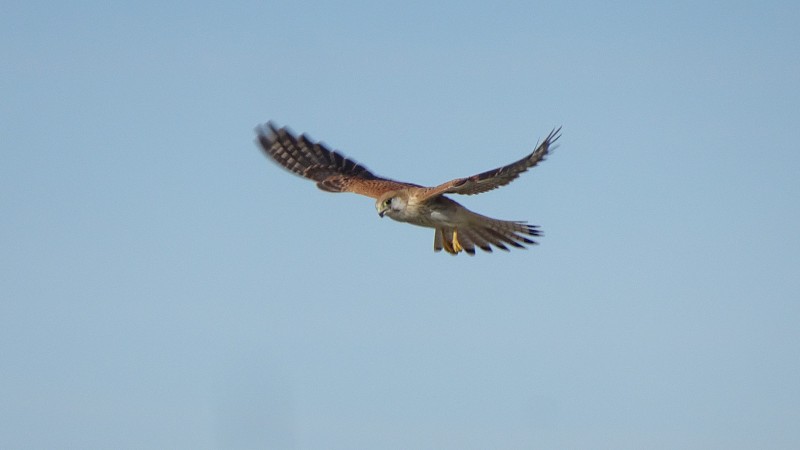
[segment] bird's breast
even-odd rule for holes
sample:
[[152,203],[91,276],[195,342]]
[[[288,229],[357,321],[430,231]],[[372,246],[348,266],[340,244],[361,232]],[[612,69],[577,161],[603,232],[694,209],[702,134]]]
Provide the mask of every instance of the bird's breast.
[[428,201],[417,202],[411,201],[404,212],[404,216],[402,220],[417,225],[428,227],[451,226],[457,225],[458,204],[453,201],[446,198],[439,197]]

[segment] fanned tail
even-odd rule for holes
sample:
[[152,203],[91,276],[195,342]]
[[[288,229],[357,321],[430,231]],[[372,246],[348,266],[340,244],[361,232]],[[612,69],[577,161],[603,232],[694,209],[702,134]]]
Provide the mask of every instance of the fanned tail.
[[434,252],[443,250],[454,255],[464,250],[468,255],[474,255],[477,247],[486,252],[493,252],[492,246],[508,252],[510,247],[523,248],[527,245],[534,245],[538,243],[530,237],[542,236],[542,232],[537,226],[518,221],[505,221],[493,219],[475,214],[477,220],[465,225],[453,227],[436,227],[434,242]]

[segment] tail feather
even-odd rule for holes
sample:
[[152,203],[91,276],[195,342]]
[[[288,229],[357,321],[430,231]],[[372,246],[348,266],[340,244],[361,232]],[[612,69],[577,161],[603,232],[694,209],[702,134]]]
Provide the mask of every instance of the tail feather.
[[492,229],[487,229],[495,238],[500,240],[507,244],[508,244],[517,248],[525,248],[524,246],[515,240],[506,236],[499,232]]
[[496,247],[506,251],[509,249],[504,245],[502,240],[495,236],[492,229],[488,228],[477,228],[477,226],[474,230],[476,234],[480,234],[488,243],[490,243]]
[[474,227],[462,227],[463,232],[471,237],[477,246],[486,252],[492,252],[491,244],[492,244],[491,239],[487,239],[486,235],[482,231],[480,228]]
[[474,217],[464,225],[450,227],[440,227],[436,228],[434,240],[434,250],[439,252],[443,249],[447,252],[454,255],[462,251],[474,256],[476,247],[486,252],[492,252],[492,247],[506,251],[510,251],[509,245],[516,248],[523,248],[527,245],[534,245],[538,243],[531,238],[543,235],[541,231],[537,226],[518,221],[506,221],[493,219],[473,213]]
[[476,239],[469,229],[465,228],[462,228],[457,230],[454,234],[460,245],[468,254],[473,255],[475,254],[475,245],[481,246],[485,246],[486,244]]
[[441,228],[435,228],[434,245],[434,252],[440,252],[444,247],[444,241],[443,232]]

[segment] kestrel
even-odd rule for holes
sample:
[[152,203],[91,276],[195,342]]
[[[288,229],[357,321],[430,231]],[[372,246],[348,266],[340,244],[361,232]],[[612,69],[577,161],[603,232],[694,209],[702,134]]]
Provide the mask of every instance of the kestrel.
[[542,236],[538,227],[522,221],[507,221],[494,219],[472,212],[444,194],[479,194],[508,184],[530,168],[535,166],[547,156],[560,136],[560,127],[553,130],[531,154],[513,163],[469,177],[455,179],[433,187],[428,187],[384,178],[376,175],[363,166],[303,134],[296,136],[287,127],[278,128],[270,122],[257,128],[258,142],[266,155],[287,170],[316,182],[319,189],[330,192],[351,192],[376,199],[376,208],[380,217],[387,216],[397,221],[435,229],[434,252],[443,250],[454,255],[462,251],[474,256],[476,246],[487,252],[492,252],[492,246],[508,251],[507,245],[523,249],[525,244],[537,244],[531,237]]

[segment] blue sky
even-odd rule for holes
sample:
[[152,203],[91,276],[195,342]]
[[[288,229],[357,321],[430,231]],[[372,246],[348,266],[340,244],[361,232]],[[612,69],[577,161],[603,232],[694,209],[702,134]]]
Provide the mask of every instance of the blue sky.
[[[190,4],[26,1],[4,3],[0,17],[0,146],[0,297],[0,448],[17,448],[432,448],[787,449],[800,447],[800,148],[800,6],[795,2],[603,2],[438,2],[239,2]],[[504,189],[457,200],[481,214],[539,224],[545,233],[540,246],[524,251],[453,257],[432,252],[433,231],[378,218],[370,198],[324,192],[268,162],[254,146],[254,128],[268,119],[312,135],[384,176],[430,185],[509,163],[524,155],[555,126],[564,125],[559,147],[549,159]]]

